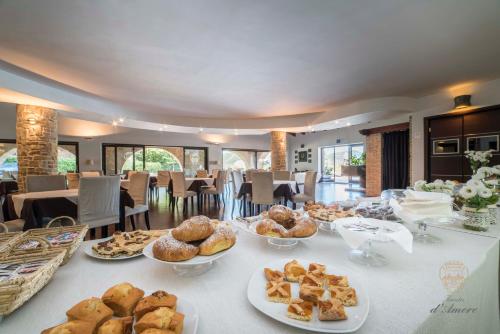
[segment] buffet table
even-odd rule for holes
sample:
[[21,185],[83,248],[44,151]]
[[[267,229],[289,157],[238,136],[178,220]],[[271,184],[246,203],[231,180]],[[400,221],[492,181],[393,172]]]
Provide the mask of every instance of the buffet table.
[[[500,329],[498,299],[499,238],[490,237],[430,227],[432,233],[442,239],[442,244],[436,245],[414,244],[413,254],[404,253],[395,243],[374,243],[375,250],[388,258],[390,262],[387,267],[373,268],[358,266],[347,259],[349,248],[338,235],[321,232],[314,238],[291,250],[279,250],[270,248],[264,240],[239,230],[237,245],[209,271],[200,276],[179,278],[168,266],[141,257],[124,261],[101,261],[85,256],[81,247],[68,264],[58,270],[50,283],[27,303],[0,323],[0,333],[38,333],[43,329],[61,323],[65,318],[65,311],[81,300],[93,296],[100,296],[108,286],[127,281],[149,292],[162,289],[175,294],[197,306],[200,317],[198,333],[302,333],[303,331],[287,326],[268,317],[252,307],[247,299],[247,284],[252,274],[257,267],[282,258],[293,258],[317,261],[335,266],[339,272],[346,272],[357,277],[363,283],[370,300],[370,311],[365,323],[357,333],[498,333]],[[457,261],[467,267],[468,275],[464,288],[454,295],[457,301],[447,301],[447,305],[463,308],[478,308],[476,313],[444,313],[433,310],[446,300],[448,294],[440,277],[440,270],[450,261]]]

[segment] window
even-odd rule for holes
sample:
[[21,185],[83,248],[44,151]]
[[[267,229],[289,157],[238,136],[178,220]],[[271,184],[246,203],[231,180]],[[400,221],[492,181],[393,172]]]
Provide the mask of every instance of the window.
[[223,169],[229,169],[227,168],[243,170],[250,169],[270,169],[271,165],[271,155],[270,151],[247,150],[241,149],[223,149]]
[[[78,142],[59,142],[57,151],[58,155],[57,162],[57,167],[58,173],[78,172],[79,161]],[[17,157],[17,148],[15,140],[0,140],[0,177],[8,176],[8,174],[16,174],[18,170]]]
[[354,144],[350,145],[343,145],[323,147],[320,148],[321,156],[321,161],[322,181],[330,181],[342,183],[359,182],[359,176],[353,176],[346,173],[345,167],[351,165],[351,160],[362,158],[364,151],[364,145],[360,144]]

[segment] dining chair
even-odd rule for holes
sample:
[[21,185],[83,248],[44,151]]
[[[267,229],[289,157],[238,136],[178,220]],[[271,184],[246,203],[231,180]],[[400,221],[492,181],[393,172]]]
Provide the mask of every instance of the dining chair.
[[245,173],[245,176],[246,182],[251,182],[253,178],[253,175],[256,171],[256,169],[247,169]]
[[217,178],[219,170],[220,169],[214,169],[216,168],[212,169],[211,176],[213,178]]
[[80,176],[83,177],[97,177],[102,176],[102,171],[82,171],[81,173],[80,171]]
[[156,182],[155,188],[157,192],[157,197],[159,194],[159,189],[161,188],[165,188],[166,196],[168,196],[168,189],[171,178],[170,171],[158,171],[157,176],[157,184]]
[[184,172],[171,172],[172,184],[172,193],[173,203],[177,207],[179,197],[183,199],[183,211],[185,215],[187,212],[187,198],[191,198],[191,202],[192,210],[194,210],[194,202],[193,198],[198,194],[194,191],[190,191],[186,189],[186,183],[185,176]]
[[67,185],[68,189],[77,189],[79,188],[79,184],[80,174],[78,173],[67,173],[66,176],[67,181]]
[[130,181],[131,176],[139,172],[135,171],[136,170],[129,170],[126,175],[126,179],[129,179]]
[[88,224],[91,236],[95,236],[95,229],[101,227],[103,237],[107,236],[108,226],[112,224],[118,224],[120,220],[119,217],[120,193],[120,176],[104,176],[102,177],[84,177],[80,178],[80,185],[78,194],[77,215],[79,224]]
[[274,171],[273,174],[274,180],[278,180],[287,181],[291,180],[291,172],[289,171]]
[[196,178],[206,178],[208,177],[208,173],[207,170],[197,170],[196,173]]
[[25,222],[25,220],[23,219],[14,219],[16,220],[5,221],[1,223],[0,224],[2,229],[4,229],[4,232],[22,232],[24,228]]
[[223,204],[225,205],[225,201],[223,195],[225,187],[226,172],[224,171],[218,171],[217,176],[215,180],[215,186],[206,186],[201,188],[202,196],[202,198],[208,195],[208,202],[210,205],[210,195],[213,195],[215,203],[220,207],[220,200],[222,199]]
[[232,171],[231,172],[231,181],[233,201],[232,206],[231,216],[233,216],[234,209],[236,201],[238,199],[240,203],[239,207],[240,211],[240,215],[241,214],[243,198],[240,195],[240,190],[243,183],[243,176],[241,171],[239,170],[234,170]]
[[253,216],[254,209],[253,211],[254,206],[257,206],[257,210],[256,214],[260,213],[261,205],[265,205],[269,206],[274,204],[275,200],[274,196],[273,179],[273,172],[257,172],[252,174],[252,184],[251,213]]
[[145,223],[148,230],[150,229],[149,214],[148,194],[149,186],[149,178],[150,176],[148,172],[136,172],[130,175],[130,182],[128,190],[128,193],[134,201],[134,207],[132,208],[128,206],[125,207],[125,218],[130,217],[130,219],[133,230],[136,228],[134,216],[138,216],[140,213],[144,213]]
[[316,198],[315,194],[316,190],[316,183],[317,171],[307,171],[305,174],[304,188],[304,192],[301,194],[296,194],[292,196],[293,209],[295,209],[297,203],[304,203],[310,201],[314,202]]
[[66,189],[66,175],[27,175],[26,178],[26,192],[38,192],[45,191],[62,190]]

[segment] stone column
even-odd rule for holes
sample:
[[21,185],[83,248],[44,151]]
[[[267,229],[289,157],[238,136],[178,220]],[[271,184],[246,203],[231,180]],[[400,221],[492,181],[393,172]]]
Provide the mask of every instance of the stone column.
[[366,139],[366,196],[379,196],[381,192],[382,188],[382,133],[376,133],[372,134],[369,134]]
[[287,170],[287,136],[286,132],[282,131],[271,131],[271,171]]
[[17,147],[18,171],[18,185],[20,193],[25,191],[25,179],[27,175],[49,175],[57,173],[57,147],[58,143],[57,120],[57,111],[48,108],[28,105],[17,105],[16,137]]

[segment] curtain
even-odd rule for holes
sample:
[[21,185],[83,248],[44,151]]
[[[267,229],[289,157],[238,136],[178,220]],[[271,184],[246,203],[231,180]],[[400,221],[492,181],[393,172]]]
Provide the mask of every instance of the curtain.
[[396,131],[383,134],[383,143],[382,170],[383,190],[390,189],[405,189],[409,183],[409,130],[403,131]]

